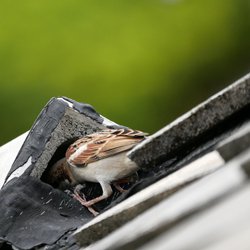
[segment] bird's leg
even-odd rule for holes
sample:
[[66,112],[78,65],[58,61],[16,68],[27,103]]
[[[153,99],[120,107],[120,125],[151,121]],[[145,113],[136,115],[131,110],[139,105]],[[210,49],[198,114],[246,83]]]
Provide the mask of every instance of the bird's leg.
[[80,191],[83,187],[81,184],[79,184],[74,188],[73,193],[73,197],[76,199],[82,204],[83,201],[83,203],[86,202],[86,199],[84,194]]
[[115,188],[121,193],[128,191],[124,189],[120,186],[120,182],[115,182],[113,183],[112,183]]
[[95,216],[97,216],[99,213],[92,208],[91,206],[87,206],[85,205],[86,203],[87,202],[85,197],[83,193],[83,198],[80,194],[80,190],[81,190],[83,186],[79,184],[80,185],[77,185],[74,189],[74,193],[72,195],[73,198],[80,202],[83,206],[87,207],[90,212]]
[[87,207],[88,206],[85,206],[86,201],[85,197],[84,200],[78,193],[74,193],[73,196],[73,198],[80,202],[82,205],[88,208],[89,211],[95,216],[99,215],[99,214],[95,209],[90,206]]
[[112,183],[113,185],[118,191],[122,193],[127,191],[127,190],[122,188],[120,185],[121,184],[125,184],[130,182],[134,180],[135,178],[136,176],[137,178],[137,173],[134,174],[134,175],[120,179]]
[[111,187],[109,183],[105,182],[99,182],[101,186],[103,193],[102,195],[91,200],[87,201],[84,202],[84,204],[82,203],[84,206],[89,207],[96,203],[109,197],[112,193],[113,192]]

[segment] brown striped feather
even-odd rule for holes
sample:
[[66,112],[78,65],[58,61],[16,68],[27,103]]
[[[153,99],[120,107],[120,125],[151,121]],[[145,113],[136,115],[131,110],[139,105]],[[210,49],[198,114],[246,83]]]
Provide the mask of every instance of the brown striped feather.
[[86,146],[86,150],[85,150],[71,161],[71,163],[80,167],[87,165],[89,163],[94,162],[101,159],[106,158],[119,153],[129,150],[137,144],[144,139],[146,134],[140,131],[135,130],[123,129],[115,129],[111,130],[106,130],[95,133],[82,138],[73,143],[68,149],[66,153],[66,158],[68,161],[71,155],[82,147]]

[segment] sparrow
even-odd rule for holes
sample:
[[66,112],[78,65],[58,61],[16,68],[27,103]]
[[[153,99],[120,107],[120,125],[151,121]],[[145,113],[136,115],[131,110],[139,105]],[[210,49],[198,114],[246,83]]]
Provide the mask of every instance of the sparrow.
[[[87,207],[92,214],[96,215],[98,214],[92,207],[94,204],[110,197],[113,191],[112,190],[111,184],[121,192],[125,191],[118,185],[121,183],[129,176],[135,173],[138,169],[138,165],[126,156],[127,152],[140,142],[145,139],[147,134],[138,130],[126,129],[106,129],[86,136],[79,139],[69,146],[65,153],[65,157],[57,162],[52,168],[55,175],[66,178],[72,185],[76,185],[73,196],[77,200],[84,206]],[[102,189],[102,195],[88,201],[80,195],[81,184],[85,182],[85,181],[99,183]]]

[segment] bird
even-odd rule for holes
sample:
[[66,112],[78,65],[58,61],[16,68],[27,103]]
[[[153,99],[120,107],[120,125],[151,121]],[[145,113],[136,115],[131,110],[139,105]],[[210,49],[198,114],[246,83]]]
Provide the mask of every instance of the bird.
[[[58,161],[52,168],[52,174],[66,178],[75,188],[72,196],[88,209],[95,217],[98,213],[91,206],[111,196],[113,192],[111,184],[121,192],[125,191],[118,185],[121,183],[138,170],[138,165],[127,156],[127,152],[146,138],[147,134],[142,131],[124,128],[119,128],[115,129],[106,129],[90,134],[78,139],[67,148],[64,158]],[[92,182],[99,183],[103,194],[88,201],[80,194],[81,184],[87,181],[87,182]]]

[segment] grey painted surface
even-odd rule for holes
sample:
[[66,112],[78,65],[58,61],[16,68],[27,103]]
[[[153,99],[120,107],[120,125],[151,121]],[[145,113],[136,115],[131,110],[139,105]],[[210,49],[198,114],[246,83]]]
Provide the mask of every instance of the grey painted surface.
[[[247,175],[241,166],[244,162],[249,161],[250,156],[250,152],[246,152],[245,154],[238,157],[219,170],[207,177],[185,187],[169,198],[164,200],[159,204],[149,209],[105,238],[90,246],[86,249],[92,250],[133,249],[142,245],[150,239],[168,230],[174,230],[175,226],[184,221],[188,218],[191,219],[198,214],[203,211],[209,210],[214,204],[222,202],[225,197],[229,197],[239,189],[243,188],[248,179]],[[177,241],[181,241],[180,237]]]
[[[248,225],[246,226],[243,227],[245,228],[240,228],[240,231],[239,228],[232,233],[234,234],[230,234],[230,237],[223,237],[218,240],[220,241],[215,242],[214,240],[211,242],[210,242],[209,246],[202,248],[205,250],[224,250],[222,249],[229,250],[234,250],[238,249],[243,250],[249,250],[250,248],[250,236],[249,238],[250,232],[250,226]],[[237,220],[237,224],[235,225],[230,225],[230,227],[234,227],[234,229],[236,225],[238,226],[238,222]],[[222,228],[219,229],[223,230]]]
[[[198,250],[210,247],[215,244],[215,245],[222,241],[229,240],[237,234],[239,237],[240,232],[249,231],[250,212],[250,185],[247,184],[237,190],[228,197],[224,197],[208,210],[204,210],[199,214],[194,217],[184,221],[168,232],[164,233],[145,245],[143,245],[137,249],[149,250],[153,249],[158,250],[164,249],[175,250]],[[245,248],[250,246],[249,236],[247,242],[237,242],[238,247],[234,249],[242,249],[240,245],[244,246]],[[224,250],[229,248],[220,248]]]
[[134,148],[129,155],[130,158],[139,164],[139,166],[152,166],[160,159],[165,157],[170,153],[176,150],[214,127],[250,103],[250,73],[236,82],[210,98],[176,120],[151,136],[141,144]]
[[247,149],[250,147],[250,124],[249,122],[245,124],[244,125],[244,126],[240,128],[234,133],[229,137],[223,141],[218,145],[217,149],[221,155],[225,160],[229,160],[231,159],[238,154]]

